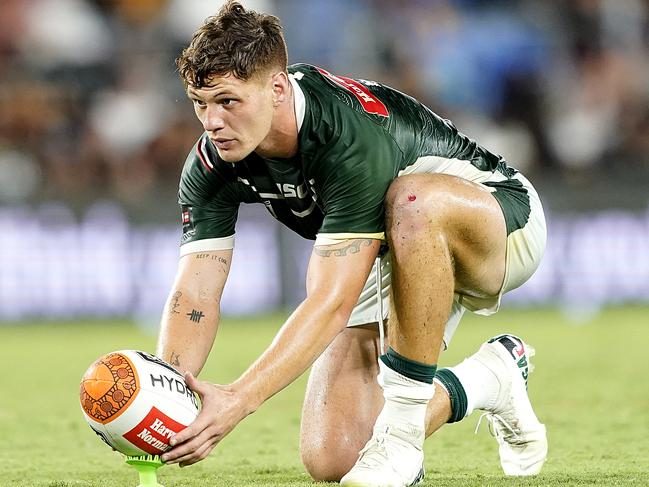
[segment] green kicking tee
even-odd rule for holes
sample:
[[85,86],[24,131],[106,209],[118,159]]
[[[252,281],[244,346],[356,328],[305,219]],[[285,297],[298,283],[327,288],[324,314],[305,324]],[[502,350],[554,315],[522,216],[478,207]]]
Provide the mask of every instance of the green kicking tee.
[[526,225],[530,209],[527,191],[515,176],[518,172],[507,165],[501,156],[488,151],[458,131],[450,121],[443,119],[412,97],[379,83],[336,76],[320,68],[304,64],[294,64],[288,70],[293,87],[298,128],[298,153],[291,159],[263,158],[254,153],[233,164],[222,160],[206,134],[201,136],[187,158],[180,181],[179,200],[182,210],[183,232],[181,244],[184,252],[232,248],[239,205],[243,203],[262,203],[274,218],[306,239],[384,238],[384,197],[391,182],[404,172],[422,172],[415,169],[420,165],[428,172],[444,172],[446,168],[455,166],[454,173],[472,173],[472,179],[489,186],[503,208],[509,233]]

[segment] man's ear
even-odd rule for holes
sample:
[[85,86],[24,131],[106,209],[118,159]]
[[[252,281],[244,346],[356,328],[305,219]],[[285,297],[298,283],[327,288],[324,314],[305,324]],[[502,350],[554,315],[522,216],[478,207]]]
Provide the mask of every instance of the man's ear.
[[281,71],[272,75],[271,81],[272,85],[273,95],[273,102],[274,106],[278,106],[278,105],[286,100],[288,96],[290,82],[287,73],[283,71]]

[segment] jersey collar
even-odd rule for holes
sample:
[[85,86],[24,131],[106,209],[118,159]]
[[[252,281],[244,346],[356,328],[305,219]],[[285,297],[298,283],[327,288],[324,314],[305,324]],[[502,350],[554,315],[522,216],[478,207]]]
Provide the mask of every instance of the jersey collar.
[[302,126],[305,114],[305,109],[306,103],[304,94],[293,74],[289,74],[289,79],[292,85],[294,94],[294,106],[297,124],[298,134]]

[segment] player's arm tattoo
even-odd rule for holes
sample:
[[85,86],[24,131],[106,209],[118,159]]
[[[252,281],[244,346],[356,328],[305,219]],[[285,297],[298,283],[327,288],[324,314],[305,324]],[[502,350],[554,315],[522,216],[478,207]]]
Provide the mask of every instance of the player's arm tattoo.
[[192,309],[191,313],[186,313],[186,316],[189,316],[190,321],[198,323],[200,323],[200,320],[205,316],[203,312],[199,310]]
[[181,366],[180,358],[179,353],[178,355],[175,351],[171,351],[169,363],[175,367],[177,368]]
[[196,253],[195,255],[195,259],[197,260],[208,259],[213,260],[217,260],[222,264],[226,265],[228,264],[228,260],[224,257],[215,255],[211,255],[207,253]]
[[372,239],[356,239],[348,242],[345,246],[334,249],[329,249],[314,247],[314,253],[319,256],[324,257],[342,257],[351,254],[359,253],[362,247],[367,247],[371,245],[373,241]]
[[179,310],[177,309],[181,306],[180,305],[179,301],[182,296],[182,292],[179,291],[175,292],[170,301],[169,308],[170,315],[171,314],[180,314]]

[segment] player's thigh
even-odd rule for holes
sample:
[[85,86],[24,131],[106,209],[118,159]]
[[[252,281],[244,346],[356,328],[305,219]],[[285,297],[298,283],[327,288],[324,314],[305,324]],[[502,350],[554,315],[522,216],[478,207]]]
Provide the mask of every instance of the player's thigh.
[[350,327],[341,332],[323,354],[313,365],[309,379],[303,408],[300,443],[302,460],[312,477],[317,480],[339,480],[354,464],[360,450],[371,437],[372,428],[383,404],[382,392],[376,380],[378,369],[377,359],[379,352],[377,324],[362,326]]
[[504,279],[507,231],[503,212],[497,200],[486,187],[456,176],[445,174],[418,173],[399,177],[390,186],[386,199],[386,218],[388,232],[395,230],[405,222],[416,231],[420,229],[416,225],[425,225],[443,233],[453,259],[456,292],[480,295],[496,295],[500,290]]

